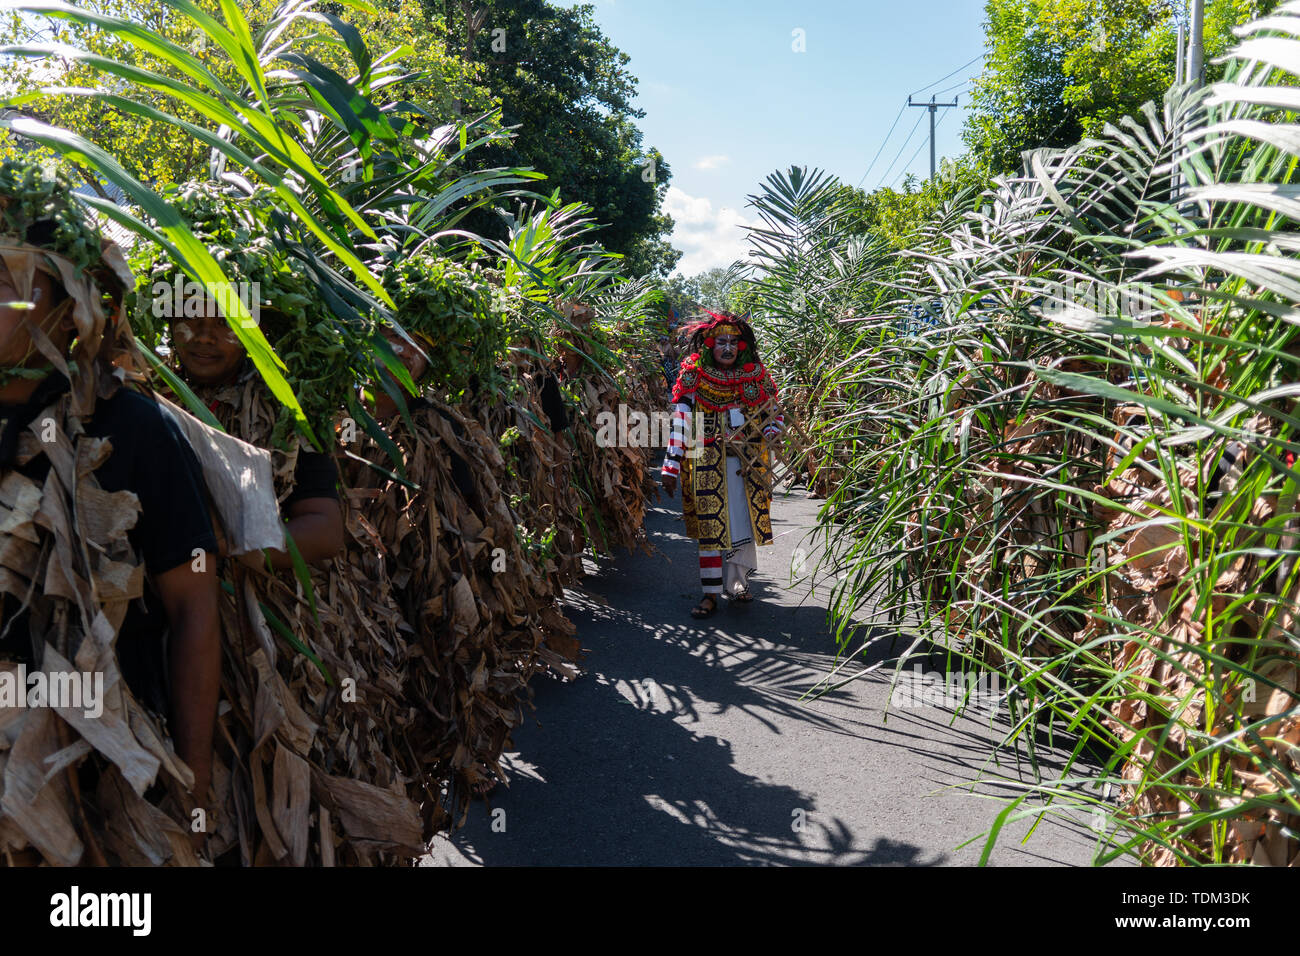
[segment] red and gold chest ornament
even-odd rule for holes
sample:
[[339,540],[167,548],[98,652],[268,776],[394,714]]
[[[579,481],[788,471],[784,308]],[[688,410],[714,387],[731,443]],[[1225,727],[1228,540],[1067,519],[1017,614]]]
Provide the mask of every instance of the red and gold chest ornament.
[[[777,387],[772,377],[760,361],[743,362],[739,359],[731,369],[722,369],[703,364],[701,352],[694,352],[683,361],[672,394],[673,403],[685,401],[691,395],[700,407],[721,412],[738,406],[755,407],[777,397]],[[715,335],[740,335],[742,330],[736,319],[711,313],[714,319],[696,329],[705,333],[704,344],[711,349]],[[745,343],[742,339],[740,346],[742,360]]]

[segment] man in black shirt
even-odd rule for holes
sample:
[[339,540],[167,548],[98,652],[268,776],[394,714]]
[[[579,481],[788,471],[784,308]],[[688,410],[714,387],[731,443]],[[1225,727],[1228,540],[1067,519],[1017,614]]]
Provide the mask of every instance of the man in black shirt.
[[[169,729],[177,753],[194,773],[194,800],[205,805],[211,773],[212,745],[220,678],[220,635],[215,541],[197,460],[175,424],[146,396],[123,388],[100,388],[91,414],[79,416],[88,436],[108,439],[113,451],[93,474],[103,491],[133,491],[140,503],[140,515],[127,536],[146,566],[145,598],[132,602],[118,634],[117,649],[123,678],[138,700],[169,719]],[[84,299],[78,301],[80,326],[66,292],[40,249],[29,248],[39,264],[18,275],[0,267],[0,369],[6,373],[0,381],[0,476],[13,469],[40,483],[51,466],[45,454],[21,461],[19,438],[37,415],[71,387],[68,378],[55,370],[41,377],[51,353],[66,357],[71,347],[77,376],[104,375],[84,353],[84,343],[103,330],[85,328]],[[0,653],[30,661],[40,652],[47,635],[32,632],[36,625],[12,595],[6,594],[0,633]],[[12,265],[25,261],[17,256],[4,261]]]

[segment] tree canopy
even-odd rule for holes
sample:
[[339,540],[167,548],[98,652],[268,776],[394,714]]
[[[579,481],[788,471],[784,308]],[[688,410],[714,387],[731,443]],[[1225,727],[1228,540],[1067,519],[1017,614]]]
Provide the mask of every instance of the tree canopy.
[[[973,109],[962,135],[976,160],[994,173],[1019,169],[1022,151],[1036,148],[1068,146],[1126,115],[1135,115],[1145,101],[1158,101],[1176,78],[1176,27],[1188,19],[1185,0],[985,0],[987,61],[971,95]],[[1211,62],[1232,43],[1232,28],[1271,11],[1278,0],[1207,0],[1204,39],[1207,78],[1214,79],[1222,69]]]
[[[87,97],[39,94],[45,86],[93,88],[98,74],[88,62],[68,56],[60,58],[62,72],[20,57],[0,63],[0,86],[15,96],[28,96],[21,109],[52,125],[76,131],[114,156],[137,178],[160,186],[205,176],[209,151],[198,139],[179,128],[120,108],[105,110],[102,104]],[[419,79],[402,87],[404,95],[418,99],[422,107],[437,117],[454,118],[457,107],[480,114],[494,108],[497,101],[461,60],[448,54],[441,43],[429,44],[428,36],[445,34],[445,26],[425,15],[418,0],[380,0],[367,8],[348,8],[346,18],[375,50],[401,49],[401,64]],[[186,79],[172,66],[126,42],[114,33],[60,20],[38,20],[11,10],[0,29],[0,41],[9,44],[67,44],[183,83]],[[166,0],[87,0],[77,5],[84,10],[142,24],[181,47],[237,90],[240,83],[214,45]],[[298,49],[347,76],[347,53],[335,34],[304,17],[289,31],[299,43]],[[155,91],[149,104],[211,131],[213,125],[198,113]],[[254,28],[270,20],[279,0],[247,0],[240,9]],[[219,0],[195,0],[199,9],[220,16]],[[25,147],[7,140],[0,148],[8,152]],[[386,102],[382,91],[376,92],[375,102]]]
[[[559,9],[542,0],[503,0],[473,5],[445,0],[370,0],[365,4],[322,3],[313,13],[345,19],[376,50],[400,50],[400,64],[418,79],[400,88],[436,121],[479,115],[501,106],[503,125],[516,127],[514,140],[477,151],[469,160],[475,170],[504,165],[530,166],[549,177],[542,192],[558,190],[564,202],[588,202],[601,229],[595,238],[607,249],[625,256],[625,271],[632,275],[666,274],[682,255],[665,240],[674,223],[661,209],[672,171],[660,152],[645,148],[635,121],[645,115],[631,105],[637,81],[627,68],[629,58],[600,33],[589,6]],[[0,65],[0,88],[18,97],[22,110],[55,126],[76,131],[114,155],[137,178],[160,186],[206,175],[208,151],[197,138],[178,128],[123,109],[108,109],[86,97],[41,95],[43,86],[91,87],[97,74],[86,62],[65,56],[59,69],[32,69],[32,60],[12,58]],[[64,43],[184,82],[177,70],[106,31],[63,21],[49,21],[10,11],[0,23],[0,42],[8,44]],[[220,73],[225,63],[168,0],[86,0],[80,8],[146,25]],[[305,15],[292,28],[299,49],[347,78],[349,57],[337,33]],[[249,0],[239,6],[252,27],[268,21],[279,0]],[[152,104],[212,132],[210,121],[156,92]],[[474,231],[504,239],[505,226],[486,210],[466,222]],[[200,9],[219,15],[220,0],[195,0]],[[0,151],[25,149],[7,138]],[[228,85],[239,88],[238,78],[232,75]],[[372,98],[385,102],[381,89]]]
[[[674,223],[661,209],[672,173],[659,151],[643,146],[641,132],[633,122],[645,114],[631,105],[637,81],[627,68],[629,57],[608,41],[595,22],[590,4],[563,9],[541,0],[490,0],[481,4],[434,0],[424,0],[426,9],[450,23],[447,42],[475,64],[486,86],[501,98],[504,125],[518,127],[514,141],[484,151],[477,161],[495,165],[530,166],[544,173],[566,200],[589,203],[602,227],[599,238],[605,248],[626,256],[627,271],[632,275],[667,274],[682,255],[664,240]],[[494,225],[480,220],[474,226],[490,233]]]

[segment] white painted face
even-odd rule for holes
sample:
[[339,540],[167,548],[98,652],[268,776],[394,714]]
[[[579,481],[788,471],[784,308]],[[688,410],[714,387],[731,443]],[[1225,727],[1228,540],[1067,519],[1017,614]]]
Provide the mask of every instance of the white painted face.
[[739,335],[724,334],[715,336],[715,343],[713,347],[713,355],[715,363],[721,368],[729,368],[734,364],[739,354],[739,345],[742,340]]

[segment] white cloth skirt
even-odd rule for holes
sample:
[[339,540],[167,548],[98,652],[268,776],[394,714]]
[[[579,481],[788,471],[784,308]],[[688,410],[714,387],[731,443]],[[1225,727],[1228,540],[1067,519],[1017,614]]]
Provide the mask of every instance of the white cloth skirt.
[[732,548],[723,553],[724,590],[729,594],[744,590],[750,576],[757,570],[757,554],[747,499],[748,495],[739,460],[732,455],[726,458],[727,480],[727,496]]

